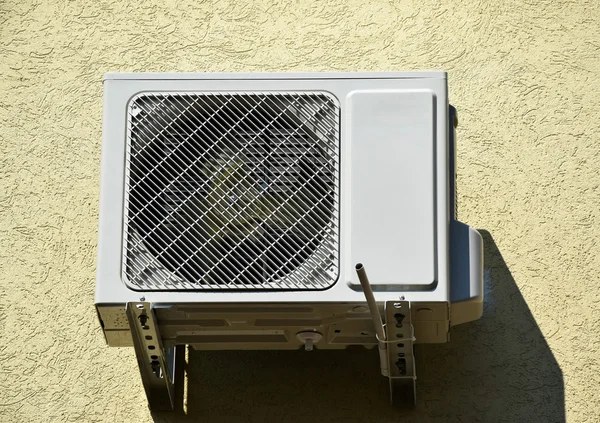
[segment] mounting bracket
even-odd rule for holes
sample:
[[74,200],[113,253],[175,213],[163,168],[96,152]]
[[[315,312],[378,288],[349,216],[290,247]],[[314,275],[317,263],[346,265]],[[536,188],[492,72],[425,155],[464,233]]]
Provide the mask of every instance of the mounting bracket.
[[154,411],[165,410],[173,410],[175,405],[175,368],[177,347],[174,347],[164,350],[156,318],[151,303],[145,302],[127,302],[126,307],[126,313],[132,337],[139,369],[150,409]]
[[393,405],[416,406],[416,370],[413,346],[415,341],[414,332],[411,315],[410,301],[385,301],[386,338],[388,362],[388,375],[390,390],[390,401]]

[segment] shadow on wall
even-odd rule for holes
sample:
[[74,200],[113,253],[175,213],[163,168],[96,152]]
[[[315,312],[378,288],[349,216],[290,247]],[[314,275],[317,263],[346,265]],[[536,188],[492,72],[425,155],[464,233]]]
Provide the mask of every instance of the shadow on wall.
[[313,351],[246,351],[208,352],[189,350],[187,414],[182,411],[153,413],[154,422],[200,421],[205,422],[308,422],[312,421],[345,422],[432,422],[565,422],[563,377],[561,371],[491,236],[487,231],[480,231],[485,240],[486,293],[484,315],[479,321],[452,328],[450,344],[417,345],[418,403],[415,410],[396,410],[388,404],[387,380],[379,374],[377,350]]

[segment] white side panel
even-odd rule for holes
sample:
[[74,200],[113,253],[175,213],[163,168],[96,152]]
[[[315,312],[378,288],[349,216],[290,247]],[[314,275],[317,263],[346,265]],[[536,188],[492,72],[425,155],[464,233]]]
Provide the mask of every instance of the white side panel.
[[[427,90],[361,90],[351,92],[348,97],[348,121],[351,155],[350,193],[351,197],[351,259],[353,263],[363,262],[372,285],[387,285],[420,286],[433,284],[436,280],[434,185],[435,98],[432,92]],[[351,273],[351,284],[359,283],[356,275]]]

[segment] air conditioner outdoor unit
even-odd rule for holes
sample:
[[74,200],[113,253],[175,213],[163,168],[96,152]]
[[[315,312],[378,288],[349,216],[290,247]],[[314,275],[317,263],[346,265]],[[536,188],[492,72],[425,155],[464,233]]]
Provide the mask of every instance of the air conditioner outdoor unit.
[[392,402],[415,401],[414,343],[447,343],[451,326],[480,318],[483,298],[482,239],[475,230],[455,220],[455,110],[448,102],[446,72],[410,72],[402,73],[224,74],[106,74],[104,85],[104,118],[96,306],[108,345],[134,347],[151,409],[172,409],[176,355],[184,344],[203,350],[300,349],[343,349],[354,344],[378,348],[382,374],[389,378]]

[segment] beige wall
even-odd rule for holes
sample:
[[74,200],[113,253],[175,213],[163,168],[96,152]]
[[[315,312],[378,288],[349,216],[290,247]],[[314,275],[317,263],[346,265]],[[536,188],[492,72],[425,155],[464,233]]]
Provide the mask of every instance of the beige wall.
[[487,301],[483,320],[454,330],[452,344],[419,347],[419,404],[417,412],[400,414],[386,406],[386,381],[378,375],[375,352],[192,353],[189,369],[188,414],[155,414],[156,421],[311,421],[399,421],[429,421],[600,422],[600,318],[599,259],[600,211],[600,3],[596,1],[326,1],[145,1],[130,5],[122,1],[1,0],[0,15],[0,422],[90,421],[151,421],[132,350],[106,348],[93,308],[102,106],[102,73],[109,71],[324,71],[440,69],[449,71],[451,100],[459,110],[458,178],[461,220],[486,231]]

